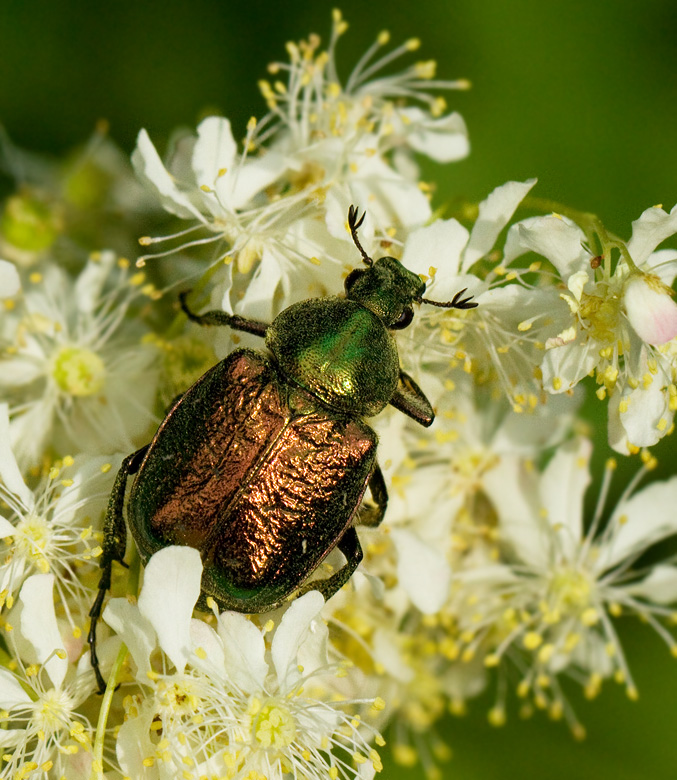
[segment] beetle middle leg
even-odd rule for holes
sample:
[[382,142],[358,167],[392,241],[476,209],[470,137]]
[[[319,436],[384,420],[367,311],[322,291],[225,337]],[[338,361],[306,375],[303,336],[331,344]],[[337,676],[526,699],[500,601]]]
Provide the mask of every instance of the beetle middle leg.
[[353,527],[349,527],[339,541],[337,546],[346,558],[346,563],[337,571],[326,579],[316,579],[306,583],[299,589],[298,596],[302,595],[311,590],[318,590],[327,602],[350,578],[363,558],[363,552],[356,532]]
[[127,530],[123,511],[127,480],[129,476],[137,472],[150,445],[146,445],[124,459],[116,477],[107,508],[104,524],[103,552],[100,561],[102,572],[98,587],[98,593],[89,613],[90,623],[88,642],[90,649],[90,662],[95,674],[100,694],[105,691],[106,683],[101,673],[96,648],[96,633],[97,623],[100,617],[106,593],[110,588],[113,562],[123,560],[126,548]]
[[357,524],[370,527],[374,527],[380,524],[384,517],[388,501],[388,495],[383,474],[377,462],[369,478],[368,485],[373,502],[373,504],[368,504],[361,507],[359,517]]
[[187,298],[189,291],[183,291],[179,293],[179,299],[182,310],[191,321],[203,326],[227,326],[237,330],[250,333],[258,336],[265,337],[266,331],[269,325],[260,321],[247,319],[238,315],[231,315],[223,311],[217,310],[209,311],[199,315],[195,313],[188,307]]

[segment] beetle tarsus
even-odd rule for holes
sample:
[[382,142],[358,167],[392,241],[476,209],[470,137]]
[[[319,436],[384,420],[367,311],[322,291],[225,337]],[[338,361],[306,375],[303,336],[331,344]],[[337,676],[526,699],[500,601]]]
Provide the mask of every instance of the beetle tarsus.
[[463,310],[467,310],[477,308],[479,304],[472,300],[474,296],[470,295],[463,299],[460,298],[466,293],[467,288],[464,288],[456,293],[451,301],[444,302],[440,302],[422,298],[419,299],[419,303],[424,303],[442,308],[453,308]]
[[89,612],[90,622],[90,626],[87,640],[90,650],[90,663],[96,678],[99,694],[103,694],[107,684],[102,675],[100,669],[99,659],[96,650],[96,634],[97,624],[101,614],[106,593],[110,587],[112,563],[109,563],[104,570],[100,579],[99,583],[97,596]]

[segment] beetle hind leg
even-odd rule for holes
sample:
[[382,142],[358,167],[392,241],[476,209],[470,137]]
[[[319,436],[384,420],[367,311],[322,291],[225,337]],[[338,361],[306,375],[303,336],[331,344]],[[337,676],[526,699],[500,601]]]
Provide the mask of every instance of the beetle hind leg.
[[122,561],[126,550],[127,530],[123,511],[127,480],[129,476],[137,472],[149,445],[146,445],[123,460],[115,480],[107,508],[104,526],[103,550],[100,560],[101,575],[96,598],[89,612],[90,624],[88,639],[90,650],[90,662],[96,677],[99,693],[103,693],[106,687],[106,682],[101,673],[96,648],[96,631],[97,623],[101,615],[106,592],[110,589],[113,561]]
[[363,558],[363,554],[357,534],[354,528],[350,527],[344,534],[337,546],[346,558],[346,564],[328,578],[313,580],[304,584],[298,592],[298,596],[302,595],[311,590],[318,590],[327,602],[350,578]]

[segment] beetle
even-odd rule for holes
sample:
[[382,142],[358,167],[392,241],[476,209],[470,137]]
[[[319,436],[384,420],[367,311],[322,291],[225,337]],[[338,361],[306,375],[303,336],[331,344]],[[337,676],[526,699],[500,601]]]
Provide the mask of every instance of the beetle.
[[[222,608],[248,613],[266,612],[313,588],[328,599],[349,580],[363,556],[354,524],[367,486],[374,503],[363,506],[358,522],[374,526],[382,521],[387,503],[386,483],[376,460],[377,435],[364,421],[390,404],[425,427],[435,419],[430,402],[412,378],[401,369],[393,331],[407,327],[413,319],[413,303],[465,310],[478,306],[460,290],[449,303],[423,299],[426,283],[391,256],[372,261],[360,243],[357,233],[365,218],[351,205],[347,224],[365,267],[352,270],[345,281],[345,295],[306,300],[286,308],[269,324],[218,311],[196,314],[188,306],[185,292],[180,295],[181,307],[190,320],[204,326],[223,325],[265,338],[266,352],[239,348],[205,373],[173,405],[150,443],[124,459],[114,483],[105,519],[99,590],[90,612],[89,641],[92,665],[101,691],[106,687],[96,657],[96,626],[110,582],[113,561],[123,561],[129,527],[144,565],[158,549],[175,544],[198,548],[204,565],[198,607],[204,609],[210,596]],[[347,562],[325,579],[308,579],[336,545]],[[127,524],[123,513],[127,480],[136,474],[126,506]]]

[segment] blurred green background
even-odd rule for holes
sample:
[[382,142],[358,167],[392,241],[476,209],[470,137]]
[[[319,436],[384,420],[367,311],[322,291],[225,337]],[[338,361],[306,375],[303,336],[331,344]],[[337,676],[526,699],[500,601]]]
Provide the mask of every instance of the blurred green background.
[[[660,202],[669,210],[677,199],[677,2],[673,0],[546,0],[430,0],[424,4],[401,0],[343,1],[340,6],[351,27],[339,46],[344,75],[382,28],[391,30],[393,43],[416,35],[424,40],[418,58],[438,60],[440,77],[471,79],[471,92],[449,94],[449,106],[462,112],[469,126],[473,152],[468,160],[442,168],[426,167],[426,176],[437,182],[436,205],[457,197],[478,201],[504,180],[539,176],[537,194],[597,213],[611,229],[628,238],[631,222],[646,208]],[[285,58],[284,43],[315,31],[326,37],[333,3],[209,0],[88,3],[68,0],[0,0],[0,119],[17,145],[60,154],[87,138],[99,118],[110,120],[112,136],[130,152],[138,129],[145,126],[160,145],[176,125],[193,126],[204,109],[219,110],[232,119],[236,136],[242,136],[248,117],[265,113],[255,85],[270,60]],[[583,744],[575,743],[564,726],[538,715],[527,723],[519,720],[514,706],[507,726],[498,731],[487,725],[486,710],[494,703],[490,694],[471,705],[469,717],[445,721],[440,727],[455,752],[443,775],[463,780],[604,778],[669,780],[677,777],[677,664],[653,633],[631,623],[623,631],[640,692],[640,702],[632,703],[610,683],[598,701],[588,703],[575,693],[572,698],[590,736]],[[661,477],[674,473],[674,446],[658,447]],[[386,760],[385,777],[421,777],[419,770],[401,770]],[[620,481],[636,469],[636,461],[620,469]],[[599,460],[609,454],[600,446]]]

